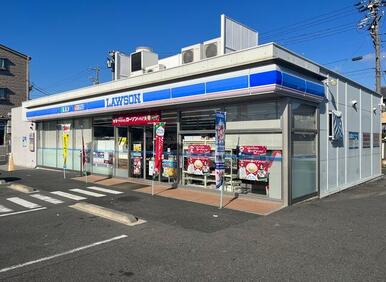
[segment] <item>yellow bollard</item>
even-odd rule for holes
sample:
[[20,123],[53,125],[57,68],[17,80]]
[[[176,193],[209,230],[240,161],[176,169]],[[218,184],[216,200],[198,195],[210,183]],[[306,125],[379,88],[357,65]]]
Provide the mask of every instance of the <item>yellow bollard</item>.
[[12,153],[9,153],[8,166],[8,172],[14,171],[15,170],[13,158]]

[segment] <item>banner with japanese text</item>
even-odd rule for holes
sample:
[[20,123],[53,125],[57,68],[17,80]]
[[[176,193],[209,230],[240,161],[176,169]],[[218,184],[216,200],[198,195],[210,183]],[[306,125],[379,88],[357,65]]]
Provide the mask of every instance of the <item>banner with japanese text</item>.
[[225,141],[226,119],[226,112],[216,112],[215,117],[215,171],[216,189],[222,190],[224,185],[225,163]]
[[154,125],[155,127],[155,150],[154,169],[154,175],[159,175],[161,171],[162,160],[163,150],[164,139],[165,129],[165,122],[159,122]]
[[71,124],[62,124],[63,137],[63,168],[66,168],[68,155],[68,151],[69,135]]

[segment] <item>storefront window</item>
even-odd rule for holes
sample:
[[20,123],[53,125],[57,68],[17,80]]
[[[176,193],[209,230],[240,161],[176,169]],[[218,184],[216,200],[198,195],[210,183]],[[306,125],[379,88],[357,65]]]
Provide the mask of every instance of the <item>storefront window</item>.
[[307,104],[302,104],[295,101],[292,105],[292,161],[291,166],[292,170],[291,195],[292,200],[300,199],[309,195],[315,194],[317,191],[317,186],[316,171],[317,167],[316,138],[316,124],[315,107]]
[[93,146],[93,156],[92,161],[93,173],[97,173],[107,175],[113,175],[113,160],[115,148],[114,147],[114,129],[111,123],[112,117],[106,117],[98,118],[94,119],[93,126],[94,135]]
[[57,152],[57,125],[56,121],[47,121],[49,122],[44,122],[44,140],[45,142],[43,152],[44,157],[43,160],[43,165],[49,167],[57,167],[57,163],[56,161],[57,155],[56,150]]
[[219,108],[206,109],[208,108],[204,109],[199,109],[183,111],[181,113],[181,130],[187,131],[192,130],[214,130],[215,126],[215,112],[222,110]]
[[73,127],[74,135],[74,153],[73,151],[74,159],[74,170],[79,171],[81,166],[81,153],[83,149],[82,140],[83,135],[84,144],[86,155],[86,159],[85,170],[89,172],[91,171],[90,162],[91,157],[92,141],[92,137],[91,118],[82,118],[74,120],[74,129]]
[[43,122],[40,122],[36,124],[37,132],[37,165],[42,166],[44,165],[43,161],[44,151],[44,138]]
[[262,101],[260,102],[256,102],[242,103],[226,106],[225,107],[225,111],[227,114],[227,130],[232,129],[236,130],[239,129],[276,128],[280,128],[281,126],[280,120],[282,109],[279,101]]

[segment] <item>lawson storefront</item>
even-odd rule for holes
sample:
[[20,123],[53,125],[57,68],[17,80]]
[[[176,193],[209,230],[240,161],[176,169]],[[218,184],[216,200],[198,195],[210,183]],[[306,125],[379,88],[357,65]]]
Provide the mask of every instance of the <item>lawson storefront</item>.
[[[81,171],[81,153],[84,147],[87,153],[85,169],[92,174],[152,180],[152,165],[154,133],[153,124],[161,121],[166,123],[162,161],[162,170],[157,180],[185,187],[215,189],[214,160],[215,113],[220,110],[227,113],[225,147],[225,191],[281,200],[285,197],[288,184],[288,168],[294,172],[292,180],[297,186],[292,192],[293,199],[316,194],[318,190],[317,167],[318,104],[324,97],[324,87],[321,82],[284,71],[277,65],[273,64],[209,76],[142,89],[127,91],[36,108],[26,109],[25,113],[28,120],[36,122],[37,146],[37,166],[63,168],[63,126],[69,124],[66,169]],[[289,145],[295,149],[289,158]],[[293,161],[289,167],[291,157]]]

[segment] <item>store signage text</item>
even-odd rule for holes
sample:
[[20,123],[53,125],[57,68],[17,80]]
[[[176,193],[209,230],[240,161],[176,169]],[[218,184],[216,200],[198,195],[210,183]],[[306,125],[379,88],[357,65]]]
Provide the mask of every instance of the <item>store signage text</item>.
[[153,123],[160,122],[161,118],[159,113],[149,113],[151,114],[145,113],[137,113],[133,114],[128,114],[114,117],[112,121],[112,125],[115,126],[120,126],[139,125],[144,125]]
[[137,93],[139,94],[131,94],[113,97],[107,98],[105,99],[105,103],[106,107],[117,107],[134,104],[138,104],[142,103],[142,97],[141,93]]

